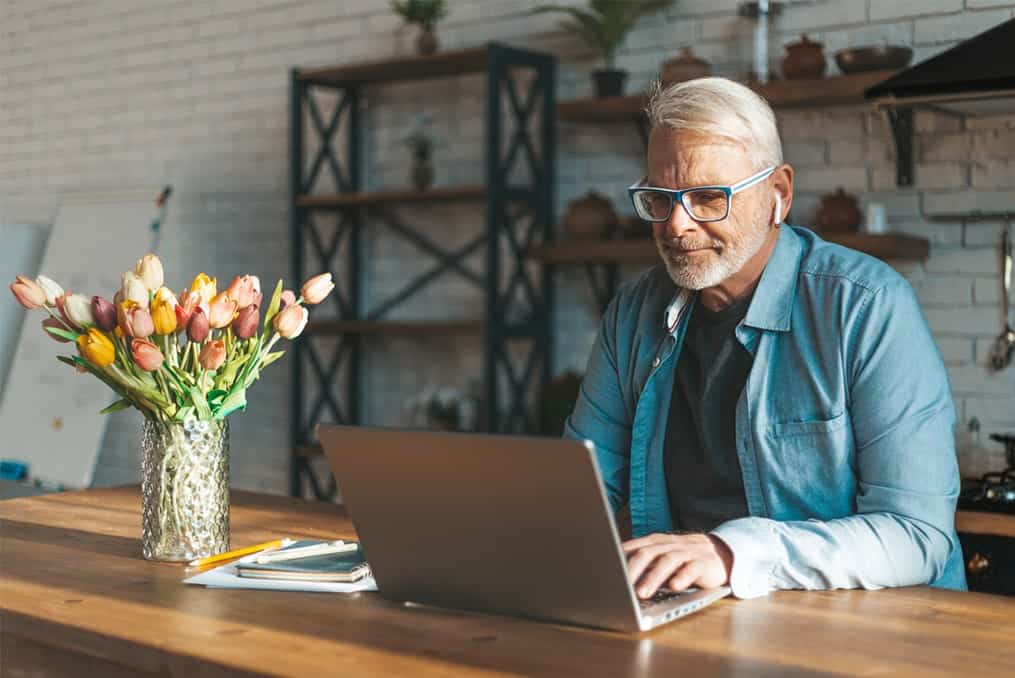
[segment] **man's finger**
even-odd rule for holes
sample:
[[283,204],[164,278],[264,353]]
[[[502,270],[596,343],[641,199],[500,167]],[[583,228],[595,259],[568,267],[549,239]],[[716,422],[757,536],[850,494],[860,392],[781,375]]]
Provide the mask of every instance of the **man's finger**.
[[687,562],[677,570],[676,574],[669,580],[669,588],[674,591],[683,591],[690,587],[697,581],[701,573],[701,567],[699,561],[693,560]]
[[666,541],[644,547],[627,555],[628,579],[633,584],[638,581],[647,567],[658,557],[670,552],[686,552],[685,545],[674,541]]
[[622,548],[626,554],[632,551],[672,539],[674,535],[669,535],[658,533],[654,533],[643,537],[626,541],[622,543]]
[[649,598],[687,561],[688,555],[680,552],[670,552],[655,559],[652,565],[645,573],[637,585],[637,594],[642,598]]

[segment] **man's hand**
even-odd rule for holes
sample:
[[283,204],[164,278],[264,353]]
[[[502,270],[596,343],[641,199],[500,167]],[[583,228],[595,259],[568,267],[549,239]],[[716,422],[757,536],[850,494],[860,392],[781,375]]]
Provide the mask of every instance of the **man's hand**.
[[627,557],[629,580],[636,588],[637,595],[643,599],[651,597],[663,585],[674,591],[681,591],[693,586],[700,588],[714,588],[728,584],[734,557],[728,546],[718,538],[707,534],[688,534],[678,535],[658,533],[624,542],[622,546]]

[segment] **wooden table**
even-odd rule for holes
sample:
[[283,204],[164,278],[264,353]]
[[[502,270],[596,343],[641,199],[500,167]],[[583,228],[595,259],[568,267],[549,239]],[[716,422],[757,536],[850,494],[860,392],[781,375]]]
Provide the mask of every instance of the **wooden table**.
[[[0,676],[118,676],[341,675],[543,675],[548,676],[701,675],[875,675],[896,676],[1015,675],[1015,599],[921,588],[878,591],[782,592],[751,601],[723,600],[702,612],[638,637],[492,616],[390,603],[375,594],[317,594],[204,589],[181,584],[182,566],[145,562],[140,555],[140,504],[137,488],[115,488],[0,501]],[[316,538],[355,536],[350,521],[333,505],[235,491],[232,521],[234,546],[258,542],[282,535]]]

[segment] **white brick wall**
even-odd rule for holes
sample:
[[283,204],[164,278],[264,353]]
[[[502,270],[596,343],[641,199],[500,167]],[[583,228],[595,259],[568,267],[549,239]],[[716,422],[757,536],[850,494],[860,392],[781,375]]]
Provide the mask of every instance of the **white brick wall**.
[[[287,274],[287,71],[292,68],[411,53],[416,35],[390,16],[387,0],[10,0],[0,3],[0,221],[51,223],[62,193],[173,183],[176,232],[167,234],[163,252],[177,283],[205,268],[225,278],[250,269],[269,279]],[[792,221],[809,226],[821,195],[841,185],[868,201],[885,203],[894,229],[931,239],[932,257],[926,264],[898,264],[917,290],[949,368],[963,427],[971,416],[983,422],[983,434],[1015,427],[1015,369],[996,376],[984,367],[1000,320],[996,248],[1002,223],[965,220],[956,210],[1015,207],[1015,115],[962,122],[932,115],[917,116],[917,186],[900,191],[894,184],[894,152],[881,119],[858,108],[780,112],[786,157],[799,171]],[[775,26],[773,44],[786,44],[804,30],[826,45],[830,75],[837,71],[830,54],[843,46],[886,41],[911,44],[920,60],[1013,16],[1015,0],[791,0]],[[405,150],[398,138],[418,109],[436,116],[438,183],[469,181],[482,171],[481,78],[464,79],[371,89],[367,99],[366,181],[369,186],[405,185]],[[711,61],[717,74],[740,77],[750,68],[750,23],[736,16],[739,0],[679,0],[669,11],[641,22],[618,55],[632,91],[650,82],[660,63],[685,45]],[[451,15],[439,31],[445,49],[475,45],[494,39],[556,52],[561,59],[559,98],[587,95],[594,55],[574,38],[557,34],[555,19],[524,14],[537,0],[454,0]],[[481,364],[466,339],[445,346],[392,341],[366,359],[371,419],[395,423],[403,416],[404,402],[430,381],[464,384]],[[624,191],[643,163],[638,136],[626,126],[561,126],[560,135],[558,213],[574,198],[594,188],[628,211]],[[251,409],[234,422],[233,474],[236,486],[275,491],[286,490],[288,372],[284,365],[269,372],[251,395]],[[582,269],[562,271],[557,311],[556,367],[582,370],[598,319]],[[111,418],[97,477],[100,483],[129,482],[137,478],[136,416],[123,412]],[[369,241],[373,264],[369,298],[381,299],[421,265],[414,250],[384,236]],[[452,278],[426,294],[406,316],[438,309],[452,318],[476,312],[481,301],[464,283]],[[468,207],[448,207],[420,217],[450,245],[469,237]],[[971,453],[964,468],[976,470],[985,457]],[[441,356],[462,354],[464,366]]]

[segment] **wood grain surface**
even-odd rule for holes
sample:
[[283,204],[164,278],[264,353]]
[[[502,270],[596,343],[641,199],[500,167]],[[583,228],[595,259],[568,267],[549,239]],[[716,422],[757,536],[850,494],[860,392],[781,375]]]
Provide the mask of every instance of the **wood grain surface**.
[[[388,602],[375,593],[319,594],[207,589],[182,585],[183,566],[143,561],[140,554],[140,498],[136,486],[0,501],[0,676],[120,676],[379,675],[694,676],[717,675],[896,676],[1015,675],[1015,599],[921,588],[879,591],[781,592],[745,602],[728,598],[697,614],[645,634],[627,635]],[[232,517],[234,548],[282,536],[310,538],[355,537],[352,523],[335,505],[234,491]]]

